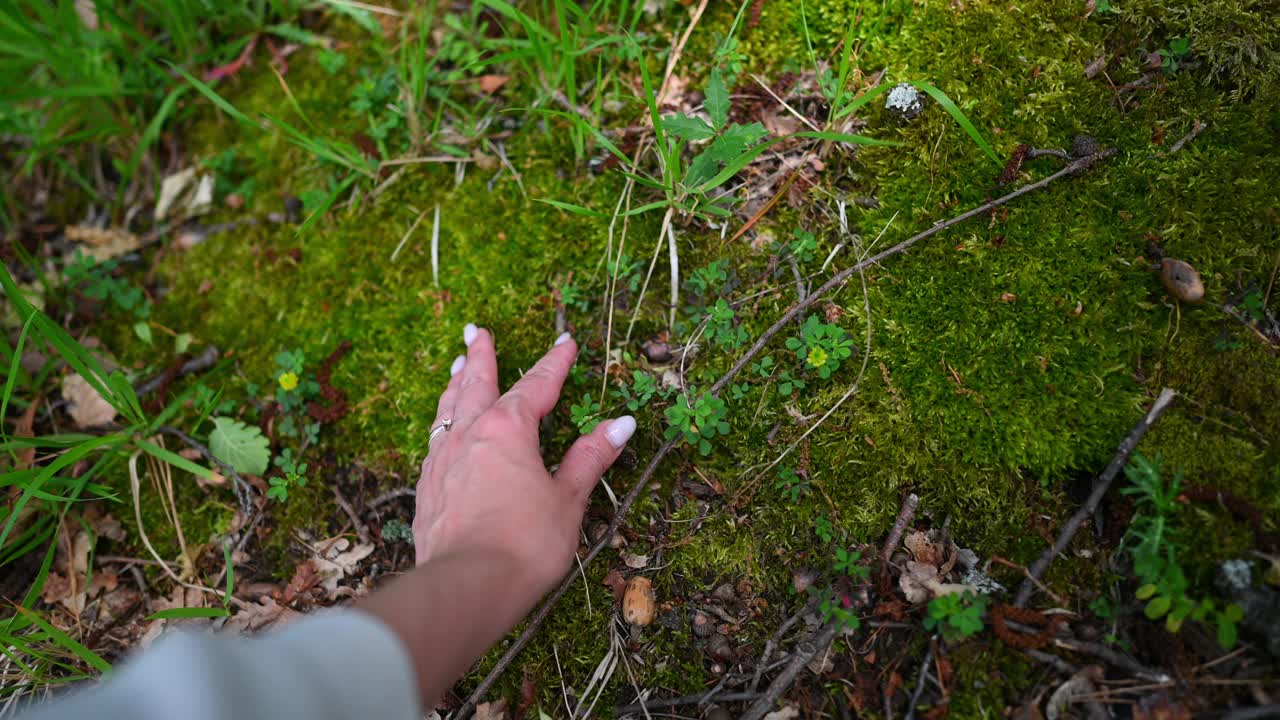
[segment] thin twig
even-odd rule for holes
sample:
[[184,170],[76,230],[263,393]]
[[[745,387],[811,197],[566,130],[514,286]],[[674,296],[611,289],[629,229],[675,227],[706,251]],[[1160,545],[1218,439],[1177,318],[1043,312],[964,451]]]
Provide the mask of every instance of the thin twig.
[[[615,706],[613,710],[615,718],[623,715],[640,712],[646,708],[652,710],[700,704],[705,693],[699,693],[693,695],[689,695],[672,698],[652,700],[647,700],[642,704],[638,703],[634,704]],[[715,699],[719,702],[737,702],[755,700],[760,694],[755,692],[739,692],[722,695]]]
[[1191,130],[1172,145],[1169,150],[1163,157],[1167,157],[1183,149],[1183,147],[1201,133],[1208,125],[1195,118]]
[[416,487],[406,487],[393,489],[383,493],[368,502],[367,506],[371,508],[376,508],[395,500],[404,497],[414,497],[416,494]]
[[934,642],[932,639],[920,666],[919,673],[916,686],[911,696],[905,716],[905,720],[913,720],[915,713],[915,708],[922,694],[926,681],[929,666],[932,661],[934,652]]
[[789,664],[770,684],[765,693],[755,700],[745,713],[741,716],[741,720],[760,720],[771,711],[776,702],[791,686],[801,671],[820,651],[824,651],[830,646],[841,626],[838,622],[832,622],[820,627],[811,638],[812,648],[798,647]]
[[[176,374],[179,377],[211,368],[217,361],[220,356],[219,348],[209,344],[200,355],[184,363]],[[135,394],[141,397],[152,393],[164,383],[167,372],[148,380],[135,387]]]
[[749,687],[750,692],[755,693],[773,652],[787,632],[804,614],[808,606],[804,604],[795,613],[785,620],[773,636],[767,642]]
[[1150,669],[1132,658],[1109,648],[1102,644],[1070,638],[1055,638],[1053,644],[1057,647],[1074,652],[1098,658],[1114,666],[1124,670],[1143,680],[1159,683],[1167,682],[1171,679],[1169,675]]
[[[1096,154],[1076,160],[1052,175],[942,222],[938,223],[898,244],[837,273],[803,302],[794,305],[770,327],[764,331],[756,341],[738,360],[706,393],[715,397],[761,352],[771,339],[816,301],[846,283],[855,274],[887,258],[905,251],[920,241],[1022,196],[1043,188],[1057,180],[1082,173],[1101,160],[1117,154],[1115,149],[1105,149]],[[571,570],[537,610],[531,615],[525,628],[457,711],[454,720],[467,720],[474,711],[477,703],[491,688],[543,625],[553,608],[577,579],[578,572]],[[665,458],[681,442],[678,437],[667,441],[660,446],[632,488],[623,499],[607,529],[582,560],[584,566],[589,564],[607,545]]]
[[352,523],[361,542],[366,543],[370,543],[370,535],[367,527],[363,521],[358,516],[353,507],[341,491],[338,485],[334,482],[331,486],[336,502]]
[[911,522],[918,506],[919,498],[915,493],[910,493],[904,501],[889,535],[881,550],[881,559],[882,565],[888,565],[891,557],[901,540],[906,528]]
[[1014,607],[1024,607],[1030,599],[1035,588],[1035,580],[1041,579],[1053,559],[1067,547],[1079,529],[1096,511],[1103,497],[1135,448],[1147,431],[1162,415],[1176,396],[1176,392],[1169,388],[1163,388],[1149,412],[1133,428],[1120,444],[1115,455],[1094,484],[1093,490],[1084,504],[1063,527],[1052,546],[1027,568],[1029,575],[1020,588],[1014,602]]
[[247,517],[254,507],[251,500],[252,488],[237,472],[233,467],[219,459],[204,445],[180,430],[171,426],[161,426],[156,428],[156,432],[172,435],[200,453],[208,461],[215,464],[223,470],[233,481],[233,487],[242,511]]

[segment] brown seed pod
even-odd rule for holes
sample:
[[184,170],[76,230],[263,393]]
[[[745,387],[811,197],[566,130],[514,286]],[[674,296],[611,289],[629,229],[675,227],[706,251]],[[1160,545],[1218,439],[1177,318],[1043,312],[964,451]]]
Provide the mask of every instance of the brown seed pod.
[[645,577],[633,577],[627,583],[623,598],[623,615],[625,620],[632,625],[643,627],[649,625],[654,619],[656,607],[656,596],[650,580]]
[[1165,258],[1160,264],[1160,274],[1162,282],[1169,294],[1184,302],[1197,303],[1203,299],[1205,292],[1200,275],[1194,267],[1183,261],[1169,258]]

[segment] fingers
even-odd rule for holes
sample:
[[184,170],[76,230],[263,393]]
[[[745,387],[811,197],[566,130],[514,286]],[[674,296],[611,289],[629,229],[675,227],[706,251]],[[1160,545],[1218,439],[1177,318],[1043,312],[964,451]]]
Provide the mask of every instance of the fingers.
[[584,502],[605,471],[613,464],[636,429],[636,422],[633,416],[624,416],[601,423],[592,433],[578,439],[567,452],[556,474],[557,480],[568,485],[575,496]]
[[464,341],[467,346],[466,358],[461,373],[461,382],[453,411],[454,431],[464,430],[479,416],[489,409],[499,397],[497,381],[497,361],[492,335],[486,330],[469,323],[464,329]]
[[466,356],[459,355],[452,363],[450,369],[451,378],[438,400],[437,413],[432,427],[440,424],[443,420],[452,418],[462,380],[461,374],[466,364]]
[[552,348],[498,401],[499,405],[507,408],[520,417],[535,423],[551,412],[559,398],[564,381],[576,358],[578,348],[567,332],[557,338]]

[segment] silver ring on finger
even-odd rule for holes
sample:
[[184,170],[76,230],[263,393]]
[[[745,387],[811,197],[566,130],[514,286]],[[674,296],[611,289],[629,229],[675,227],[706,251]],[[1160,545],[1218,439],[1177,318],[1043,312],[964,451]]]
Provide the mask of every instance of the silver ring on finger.
[[452,419],[444,419],[437,425],[433,427],[430,431],[428,439],[428,447],[429,449],[433,440],[442,433],[450,431],[453,421]]

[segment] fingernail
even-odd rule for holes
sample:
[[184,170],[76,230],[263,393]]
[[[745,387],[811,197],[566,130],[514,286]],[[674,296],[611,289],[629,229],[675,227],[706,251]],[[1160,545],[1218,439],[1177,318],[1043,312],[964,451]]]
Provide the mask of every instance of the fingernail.
[[474,342],[478,335],[478,329],[476,325],[471,323],[468,323],[464,326],[463,333],[464,344],[469,347]]
[[450,368],[450,375],[454,376],[461,372],[465,366],[466,362],[466,356],[462,355],[456,357]]
[[558,346],[567,342],[571,339],[570,333],[564,332],[555,339],[553,346]]
[[610,421],[605,433],[606,438],[614,448],[622,448],[632,436],[636,429],[636,421],[634,417],[629,415],[620,417]]

